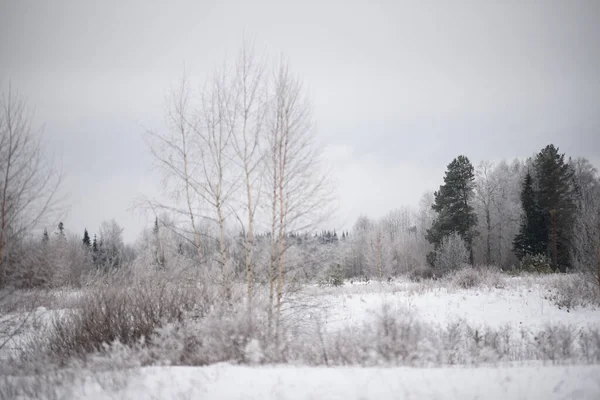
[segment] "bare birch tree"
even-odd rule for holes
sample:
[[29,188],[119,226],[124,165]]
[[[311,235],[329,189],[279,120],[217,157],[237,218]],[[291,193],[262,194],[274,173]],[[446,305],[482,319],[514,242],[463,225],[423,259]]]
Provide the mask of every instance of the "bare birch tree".
[[219,257],[217,261],[225,294],[229,297],[230,281],[226,241],[227,232],[226,219],[231,213],[231,199],[237,188],[239,181],[239,177],[233,161],[234,157],[232,146],[234,134],[237,128],[239,111],[239,94],[235,89],[234,84],[225,67],[216,71],[209,85],[202,94],[202,103],[199,118],[199,123],[194,125],[199,144],[198,162],[199,166],[199,180],[203,198],[214,214],[208,217],[217,223],[219,231],[217,241],[219,248]]
[[380,221],[375,227],[371,235],[370,242],[370,263],[372,268],[373,268],[379,282],[381,283],[383,279],[384,269],[384,236],[383,227]]
[[[224,67],[215,72],[201,93],[199,107],[195,110],[189,105],[187,84],[184,79],[180,90],[172,96],[170,117],[172,133],[163,135],[150,133],[157,144],[151,148],[153,154],[165,171],[179,184],[177,193],[187,207],[180,208],[155,204],[154,207],[188,216],[198,250],[198,219],[210,220],[219,228],[215,237],[218,247],[218,264],[225,287],[231,280],[227,230],[231,223],[231,216],[235,216],[243,229],[244,261],[249,309],[252,303],[253,277],[253,253],[257,214],[270,224],[270,259],[268,263],[270,310],[271,318],[274,302],[279,316],[281,309],[285,265],[286,237],[295,231],[309,228],[330,213],[329,183],[320,162],[320,148],[316,147],[310,106],[299,80],[290,73],[287,63],[281,62],[270,76],[263,63],[257,61],[252,47],[244,44],[233,69]],[[263,186],[269,192],[270,208],[260,201]]]
[[2,95],[0,102],[0,287],[6,283],[6,254],[12,243],[22,237],[60,211],[61,199],[58,192],[62,179],[62,173],[51,165],[43,155],[40,132],[32,128],[32,116],[29,112],[25,101],[9,87],[8,92]]
[[[233,171],[232,138],[238,124],[238,94],[234,89],[234,81],[225,68],[215,72],[208,84],[200,94],[200,101],[196,106],[191,103],[192,92],[186,78],[182,79],[180,86],[172,92],[168,102],[167,118],[169,123],[169,130],[159,133],[149,131],[149,147],[164,175],[167,189],[175,205],[159,201],[146,201],[156,215],[158,211],[168,211],[187,218],[189,229],[182,229],[182,237],[186,238],[191,234],[200,262],[213,260],[219,265],[220,279],[224,284],[229,278],[225,278],[228,262],[226,240],[226,219],[230,212],[227,203],[235,189],[237,180]],[[205,249],[203,237],[216,242],[219,248],[217,257],[213,259],[213,254]],[[201,224],[208,222],[218,226],[218,231],[215,236],[201,230]]]
[[274,293],[274,281],[277,281],[275,309],[276,337],[279,337],[279,320],[283,295],[286,236],[295,231],[309,228],[321,220],[331,211],[329,207],[331,203],[330,188],[326,174],[320,163],[320,151],[315,142],[312,116],[309,102],[299,79],[292,75],[286,62],[281,61],[274,72],[273,89],[270,106],[268,140],[268,160],[271,201],[271,257],[269,269],[270,292],[269,296],[272,308]]
[[590,172],[591,179],[588,185],[579,185],[579,200],[578,209],[573,231],[573,238],[571,256],[574,267],[588,276],[590,280],[596,283],[600,290],[600,181],[596,177],[596,171],[592,168]]
[[[203,249],[200,230],[198,225],[204,213],[202,206],[203,202],[202,189],[196,179],[197,171],[197,146],[195,142],[195,131],[192,121],[191,95],[188,82],[184,75],[178,88],[172,90],[167,100],[167,112],[166,116],[168,129],[164,132],[147,131],[148,147],[163,175],[163,185],[169,197],[174,200],[173,204],[162,201],[145,199],[139,206],[149,206],[155,215],[163,211],[170,212],[185,219],[187,228],[176,229],[180,236],[193,245],[200,261],[204,259]],[[176,225],[166,225],[174,229]],[[191,234],[192,240],[188,239]]]
[[236,160],[239,165],[242,176],[242,204],[246,212],[245,221],[239,220],[244,236],[243,245],[244,251],[248,308],[250,313],[252,308],[253,280],[253,257],[255,218],[260,199],[261,174],[264,170],[262,163],[263,159],[263,149],[261,145],[264,136],[265,118],[267,107],[265,65],[256,59],[253,45],[244,42],[236,63],[234,89],[236,93],[237,105],[240,122],[234,132],[232,140]]
[[493,214],[493,202],[499,188],[498,183],[493,174],[494,164],[488,161],[482,161],[478,167],[476,173],[475,196],[480,215],[484,217],[478,219],[484,223],[484,238],[485,242],[484,259],[487,265],[492,265],[492,236],[494,227]]
[[520,195],[524,169],[521,161],[515,159],[510,164],[503,160],[499,162],[493,173],[495,179],[498,183],[496,194],[492,199],[495,210],[495,214],[497,219],[495,228],[496,234],[496,259],[498,264],[503,268],[513,265],[517,260],[513,250],[513,241],[519,230],[521,220],[522,210]]

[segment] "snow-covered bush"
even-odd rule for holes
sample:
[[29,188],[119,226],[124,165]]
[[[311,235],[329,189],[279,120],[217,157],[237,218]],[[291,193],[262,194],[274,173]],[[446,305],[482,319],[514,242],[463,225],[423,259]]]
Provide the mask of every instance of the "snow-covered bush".
[[523,272],[541,274],[549,274],[553,272],[550,262],[547,257],[541,254],[532,255],[528,254],[523,257],[520,263],[520,270]]
[[244,349],[244,357],[246,361],[250,364],[258,364],[264,359],[264,355],[261,348],[260,342],[256,339],[251,339],[246,345]]
[[499,270],[486,267],[472,267],[468,265],[448,275],[447,277],[452,286],[464,289],[467,289],[479,287],[493,287],[498,288],[504,286],[504,278]]
[[319,280],[319,286],[327,286],[338,287],[343,286],[344,282],[344,276],[340,264],[333,264],[329,269],[325,277]]
[[52,400],[88,398],[95,388],[100,388],[105,391],[114,393],[123,388],[139,373],[138,351],[116,342],[110,345],[106,345],[104,351],[92,354],[84,361],[77,359],[71,359],[63,368],[59,368],[49,360],[38,358],[31,360],[29,364],[23,364],[23,360],[12,360],[7,371],[0,367],[0,399],[29,399]]
[[241,289],[233,292],[232,301],[227,303],[217,303],[202,317],[187,312],[183,319],[166,325],[157,330],[147,350],[146,364],[167,363],[175,365],[208,365],[220,362],[247,364],[301,362],[309,364],[321,364],[320,354],[318,350],[321,346],[315,333],[318,319],[317,308],[306,302],[300,296],[283,303],[278,329],[275,315],[268,316],[268,298],[259,292],[253,299],[254,306],[250,315],[244,300],[244,294]]
[[158,279],[140,279],[111,285],[99,283],[82,296],[78,309],[66,311],[64,315],[55,318],[52,322],[46,346],[49,353],[61,359],[67,359],[73,356],[84,356],[104,349],[105,344],[112,344],[115,340],[124,345],[133,345],[145,340],[150,340],[157,328],[166,323],[181,320],[185,311],[198,309],[197,304],[207,298],[203,292],[204,288],[197,285]]
[[92,268],[90,252],[83,246],[80,239],[74,236],[69,237],[61,235],[46,238],[29,238],[13,243],[6,251],[6,270],[8,286],[15,288],[26,289],[56,287],[79,287]]
[[451,277],[452,281],[456,286],[464,289],[468,289],[480,286],[482,279],[481,275],[475,268],[471,267],[465,267],[453,273]]
[[534,338],[539,359],[555,362],[562,361],[570,361],[575,358],[576,348],[577,332],[573,326],[555,324],[547,326],[541,331]]
[[[426,323],[412,318],[409,313],[398,310],[392,312],[389,307],[385,307],[376,319],[357,329],[353,327],[338,333],[326,343],[327,365],[398,366],[476,365],[484,363],[491,363],[536,360],[564,363],[578,362],[597,363],[600,359],[600,330],[594,327],[581,328],[577,333],[570,325],[556,324],[534,331],[526,329],[516,330],[508,325],[497,328],[487,327],[473,327],[463,320],[452,321],[444,326]],[[323,357],[319,362],[325,364]]]
[[451,271],[456,270],[468,263],[469,255],[467,248],[463,239],[458,233],[453,233],[443,238],[442,242],[438,249],[436,250],[435,257],[434,267],[437,275],[443,275]]
[[582,195],[578,202],[578,211],[575,218],[572,241],[571,254],[571,260],[575,270],[586,275],[588,279],[596,285],[596,290],[600,292],[600,185],[594,184],[582,191]]
[[548,289],[552,292],[549,296],[549,300],[553,301],[559,308],[563,308],[568,310],[580,307],[600,307],[600,292],[595,282],[591,280],[585,275],[581,273],[577,273],[568,275],[552,281],[552,286]]
[[580,353],[580,359],[585,362],[592,364],[596,364],[600,363],[600,329],[587,329],[580,332],[578,336],[579,341],[578,346]]
[[434,271],[431,267],[427,266],[421,266],[414,269],[409,273],[409,277],[412,281],[416,282],[420,282],[424,280],[431,279],[435,277]]

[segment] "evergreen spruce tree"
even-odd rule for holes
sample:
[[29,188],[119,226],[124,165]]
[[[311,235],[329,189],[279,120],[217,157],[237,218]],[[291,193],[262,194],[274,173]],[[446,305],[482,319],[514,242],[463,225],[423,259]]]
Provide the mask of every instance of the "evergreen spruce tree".
[[543,214],[538,204],[537,195],[533,186],[534,184],[532,175],[528,171],[523,182],[520,196],[523,212],[522,219],[519,232],[513,242],[514,251],[520,261],[525,255],[537,255],[539,254],[546,255],[548,244],[548,233]]
[[49,236],[47,228],[46,230],[45,228],[43,234],[42,238],[42,242],[45,243],[49,242]]
[[90,248],[91,244],[91,242],[87,229],[84,229],[84,233],[82,242],[86,249]]
[[94,237],[92,244],[92,258],[94,265],[98,265],[99,261],[99,248],[97,238],[95,234]]
[[[427,239],[437,249],[442,242],[443,238],[455,232],[459,234],[466,243],[469,253],[469,261],[472,265],[474,261],[473,252],[473,239],[477,233],[474,229],[477,223],[477,217],[472,204],[472,200],[474,193],[474,169],[469,159],[461,155],[456,158],[448,165],[443,184],[434,194],[435,200],[432,207],[438,214],[431,227],[427,232]],[[434,257],[430,253],[427,260],[432,261]]]
[[64,230],[64,226],[63,222],[60,222],[58,225],[59,232],[58,233],[59,237],[64,237],[65,235]]
[[576,209],[573,181],[573,171],[565,161],[564,154],[559,154],[559,149],[552,145],[548,145],[538,153],[534,161],[537,201],[544,219],[548,237],[546,246],[547,250],[545,254],[552,260],[553,267],[563,272],[570,267],[570,256],[572,231],[574,216]]
[[159,226],[157,217],[156,216],[155,221],[153,231],[154,234],[158,234],[159,232]]

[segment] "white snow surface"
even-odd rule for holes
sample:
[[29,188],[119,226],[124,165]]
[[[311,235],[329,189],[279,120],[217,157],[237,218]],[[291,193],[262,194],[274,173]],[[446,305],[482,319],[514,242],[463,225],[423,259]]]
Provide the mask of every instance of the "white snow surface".
[[[98,379],[98,372],[67,388],[66,398],[97,399],[265,399],[289,400],[300,399],[437,399],[441,400],[454,399],[600,399],[600,365],[586,365],[558,366],[533,364],[469,367],[419,368],[397,367],[389,368],[277,366],[241,366],[219,364],[206,367],[147,367],[125,371],[117,370],[103,373],[109,375],[106,379]],[[560,323],[575,327],[600,326],[600,310],[592,308],[560,309],[547,298],[551,295],[545,278],[526,279],[507,278],[502,285],[465,290],[433,284],[426,285],[403,281],[389,283],[347,284],[340,288],[307,287],[309,294],[322,308],[327,332],[331,333],[348,326],[359,326],[380,313],[384,304],[390,305],[392,311],[403,312],[409,311],[415,319],[444,326],[461,318],[473,327],[481,326],[500,327],[506,325],[516,328],[539,329],[550,323]],[[52,314],[62,310],[37,309],[36,316],[46,324]],[[252,353],[252,346],[245,350]]]
[[451,368],[429,369],[403,368],[318,368],[282,366],[278,367],[245,367],[225,365],[215,365],[208,367],[152,367],[143,369],[136,375],[127,380],[126,386],[114,391],[106,391],[99,385],[88,382],[71,395],[75,398],[84,398],[96,400],[111,399],[155,399],[170,400],[188,399],[303,400],[323,399],[338,400],[433,399],[443,400],[494,399],[503,400],[600,399],[600,366],[483,368]]
[[378,282],[367,285],[352,285],[348,284],[341,288],[333,289],[323,297],[323,302],[327,304],[326,313],[328,331],[334,331],[340,328],[367,321],[380,313],[384,304],[390,305],[392,311],[409,312],[415,319],[444,326],[461,319],[473,327],[487,326],[496,328],[508,325],[514,328],[525,327],[536,330],[553,323],[559,323],[579,328],[585,326],[600,326],[600,309],[586,308],[577,308],[572,310],[560,309],[548,299],[551,294],[541,277],[533,281],[524,281],[518,278],[508,278],[505,287],[488,287],[473,289],[450,289],[438,286],[424,287],[409,282],[383,283],[379,292],[376,288]]

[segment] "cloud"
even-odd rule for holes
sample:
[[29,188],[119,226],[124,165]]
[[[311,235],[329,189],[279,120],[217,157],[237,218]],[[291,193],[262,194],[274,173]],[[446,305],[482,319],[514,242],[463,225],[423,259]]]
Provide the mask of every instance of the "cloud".
[[551,0],[540,2],[487,2],[305,1],[174,1],[170,2],[118,1],[95,3],[76,1],[39,2],[27,0],[3,4],[0,22],[0,84],[10,81],[35,105],[37,121],[44,124],[50,151],[62,156],[74,202],[68,225],[77,231],[114,216],[125,227],[126,239],[131,240],[147,222],[126,212],[138,191],[158,190],[160,180],[149,171],[151,162],[142,139],[144,128],[163,129],[164,96],[185,69],[199,86],[217,63],[234,54],[244,35],[255,38],[258,52],[267,51],[271,60],[283,51],[304,81],[314,106],[319,137],[334,168],[341,200],[338,224],[350,224],[357,214],[365,213],[376,216],[404,203],[415,204],[423,191],[439,186],[446,165],[458,154],[467,154],[476,165],[480,160],[529,156],[552,141],[569,155],[588,157],[600,167],[600,51],[596,38],[600,37],[600,3]]

